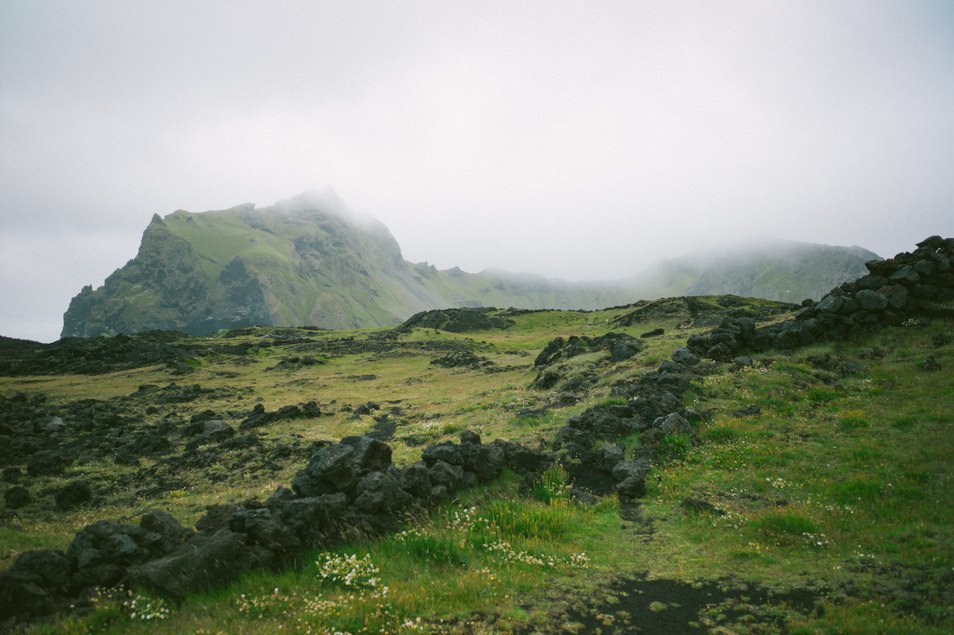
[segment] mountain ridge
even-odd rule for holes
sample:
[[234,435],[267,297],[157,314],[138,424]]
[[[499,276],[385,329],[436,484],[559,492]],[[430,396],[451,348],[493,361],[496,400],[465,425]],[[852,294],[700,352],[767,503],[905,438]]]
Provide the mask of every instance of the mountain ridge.
[[[155,214],[146,228],[137,256],[110,275],[98,290],[88,284],[72,301],[64,316],[63,337],[88,336],[166,329],[204,336],[220,330],[257,325],[287,326],[308,325],[339,329],[395,326],[419,311],[454,307],[507,306],[524,309],[596,309],[664,296],[729,293],[795,301],[819,296],[836,284],[865,273],[864,262],[878,256],[863,249],[849,255],[843,247],[800,248],[803,279],[795,285],[799,273],[790,266],[779,272],[779,258],[769,258],[745,266],[731,259],[715,268],[681,258],[625,280],[587,283],[558,281],[534,274],[516,274],[493,269],[472,273],[404,260],[400,246],[386,226],[374,218],[353,212],[330,190],[305,193],[261,209],[247,203],[226,209],[195,213],[180,209],[163,217]],[[804,264],[815,260],[820,264],[806,269]]]

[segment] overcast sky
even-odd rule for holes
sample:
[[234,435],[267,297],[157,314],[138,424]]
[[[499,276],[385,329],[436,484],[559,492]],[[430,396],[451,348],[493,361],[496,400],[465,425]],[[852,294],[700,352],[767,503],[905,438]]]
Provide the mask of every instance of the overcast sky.
[[98,285],[134,255],[151,214],[227,208],[248,201],[264,206],[306,190],[331,186],[351,208],[382,220],[394,233],[407,259],[473,271],[496,267],[575,280],[623,277],[661,259],[757,236],[866,247],[888,257],[931,234],[954,236],[954,2],[943,0],[616,2],[421,1],[185,2],[2,0],[0,15],[0,334],[45,341],[57,339],[69,300],[86,284]]

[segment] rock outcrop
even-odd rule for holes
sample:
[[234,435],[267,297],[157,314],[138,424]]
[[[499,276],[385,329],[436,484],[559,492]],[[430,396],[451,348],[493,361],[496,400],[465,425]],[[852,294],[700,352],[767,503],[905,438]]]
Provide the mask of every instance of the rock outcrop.
[[916,251],[902,253],[891,259],[867,262],[867,275],[833,289],[817,303],[806,302],[793,318],[758,328],[751,318],[728,318],[708,333],[691,337],[686,346],[697,355],[720,361],[729,361],[742,352],[774,349],[789,349],[824,339],[840,339],[887,325],[897,325],[915,316],[938,314],[950,315],[951,310],[937,306],[954,298],[954,239],[932,236],[917,244]]
[[9,570],[0,572],[0,618],[8,625],[50,614],[83,602],[97,589],[123,585],[145,588],[168,597],[179,598],[190,592],[226,584],[247,570],[283,564],[304,547],[326,544],[357,535],[370,535],[395,528],[410,510],[440,502],[462,489],[497,478],[505,466],[527,477],[540,473],[553,460],[549,454],[499,439],[485,446],[475,432],[463,432],[460,443],[443,442],[425,449],[419,462],[399,469],[391,463],[391,446],[370,437],[348,437],[318,449],[289,487],[281,487],[266,500],[212,506],[192,529],[185,528],[168,513],[153,510],[141,517],[138,526],[100,520],[79,531],[65,551],[46,550],[21,553]]

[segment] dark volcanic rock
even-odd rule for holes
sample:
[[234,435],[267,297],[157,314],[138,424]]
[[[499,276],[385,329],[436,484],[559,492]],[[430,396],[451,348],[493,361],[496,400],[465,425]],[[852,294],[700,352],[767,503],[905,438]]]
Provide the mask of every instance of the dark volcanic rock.
[[187,593],[222,585],[236,579],[241,573],[268,563],[272,555],[263,548],[256,549],[246,545],[241,534],[223,529],[211,535],[196,535],[167,556],[130,567],[128,574],[128,582],[174,598],[184,597]]
[[55,493],[54,498],[57,509],[64,511],[73,509],[85,503],[89,502],[92,498],[92,490],[87,482],[80,480],[71,482]]
[[498,310],[493,307],[486,307],[482,308],[462,308],[429,310],[416,314],[404,322],[397,330],[406,331],[412,328],[428,328],[444,330],[450,332],[462,332],[495,329],[506,329],[514,324],[513,320],[495,315],[490,315]]
[[27,473],[32,476],[42,476],[62,474],[65,470],[73,461],[70,457],[56,450],[41,450],[32,456],[27,465]]

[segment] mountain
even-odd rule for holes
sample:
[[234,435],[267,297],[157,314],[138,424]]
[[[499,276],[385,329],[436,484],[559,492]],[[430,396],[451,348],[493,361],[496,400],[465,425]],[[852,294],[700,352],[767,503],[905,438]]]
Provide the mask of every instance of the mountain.
[[842,247],[791,241],[766,241],[758,245],[752,245],[707,255],[698,255],[664,261],[632,278],[629,283],[645,297],[661,297],[730,294],[797,303],[807,298],[818,300],[831,288],[867,274],[865,262],[882,259],[876,254],[859,246]]
[[103,286],[95,290],[87,286],[72,300],[64,318],[63,336],[93,336],[105,333],[131,333],[154,329],[172,329],[194,334],[211,334],[220,329],[257,325],[313,325],[335,329],[392,326],[425,309],[462,306],[511,305],[523,308],[595,308],[628,301],[617,289],[568,284],[541,278],[492,273],[469,274],[456,268],[440,271],[426,263],[411,263],[403,259],[400,247],[383,223],[350,211],[331,191],[304,194],[259,210],[249,203],[221,211],[194,213],[180,210],[161,218],[156,214],[144,233],[138,255],[108,277]]
[[723,293],[798,301],[806,297],[818,298],[832,286],[864,274],[864,262],[878,256],[866,250],[791,243],[789,247],[727,255],[713,259],[675,260],[627,280],[602,283],[572,283],[494,270],[471,274],[456,268],[441,271],[426,263],[411,263],[403,258],[399,245],[383,223],[349,210],[331,190],[307,193],[261,209],[249,203],[225,210],[194,213],[180,210],[163,217],[155,215],[145,230],[137,256],[108,277],[101,288],[84,287],[72,300],[64,316],[63,338],[167,329],[203,336],[224,329],[258,325],[309,325],[337,329],[395,326],[415,313],[433,308],[503,306],[527,309],[593,309],[629,303],[639,298]]

